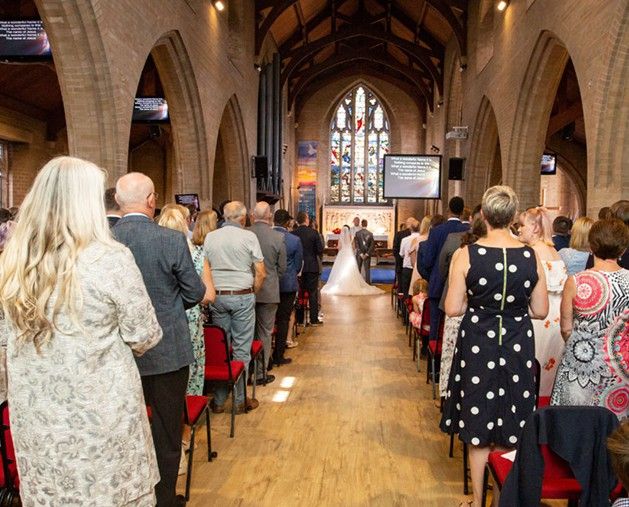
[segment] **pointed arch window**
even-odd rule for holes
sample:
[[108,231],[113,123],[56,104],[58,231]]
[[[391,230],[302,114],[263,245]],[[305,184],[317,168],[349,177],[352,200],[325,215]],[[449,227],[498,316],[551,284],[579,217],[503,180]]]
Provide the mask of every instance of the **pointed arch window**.
[[382,165],[384,155],[389,152],[389,122],[384,109],[375,94],[364,85],[359,85],[348,93],[340,102],[331,121],[330,132],[330,202],[334,204],[383,204],[389,202],[384,199]]

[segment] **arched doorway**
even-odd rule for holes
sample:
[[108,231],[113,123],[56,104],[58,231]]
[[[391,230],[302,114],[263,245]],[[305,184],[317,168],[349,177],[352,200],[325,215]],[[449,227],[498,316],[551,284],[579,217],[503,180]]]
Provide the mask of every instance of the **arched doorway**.
[[[197,193],[203,203],[209,202],[208,151],[203,114],[196,81],[188,55],[179,33],[175,31],[166,34],[158,40],[148,56],[138,83],[136,98],[166,99],[168,118],[137,119],[131,123],[128,163],[128,170],[144,172],[154,179],[159,204],[173,201],[175,193]],[[163,109],[163,105],[153,102],[154,107]],[[138,103],[136,99],[133,109],[136,114]]]
[[473,129],[468,168],[468,175],[466,179],[466,201],[472,205],[480,204],[484,191],[489,187],[503,182],[501,149],[497,123],[493,108],[488,98],[484,96],[481,103]]
[[230,98],[223,111],[217,139],[213,174],[212,179],[212,204],[216,207],[225,200],[238,200],[244,202],[247,206],[252,204],[253,197],[250,192],[250,172],[248,158],[248,152],[241,112],[236,95]]
[[40,167],[53,156],[68,153],[68,140],[63,96],[57,75],[56,60],[56,49],[49,40],[46,20],[41,20],[36,4],[31,0],[0,2],[0,15],[2,32],[8,35],[0,39],[0,127],[0,206],[7,207],[18,205],[26,194]]
[[[566,170],[562,173],[565,177],[555,177],[550,186],[569,185],[565,188],[556,188],[555,196],[568,191],[570,185],[580,193],[579,201],[586,201],[585,186],[578,183],[587,180],[587,156],[585,126],[578,79],[566,48],[552,33],[544,30],[536,44],[523,82],[521,96],[518,103],[512,137],[512,145],[506,180],[519,194],[522,207],[544,204],[540,187],[542,154],[548,160],[563,158],[573,170]],[[568,214],[573,215],[579,211],[575,209],[558,209],[557,202],[549,204],[551,214]]]

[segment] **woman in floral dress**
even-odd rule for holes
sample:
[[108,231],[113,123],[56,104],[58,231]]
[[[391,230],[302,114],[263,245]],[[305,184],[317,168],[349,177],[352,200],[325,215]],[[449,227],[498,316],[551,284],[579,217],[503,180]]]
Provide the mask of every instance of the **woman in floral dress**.
[[629,230],[620,220],[601,220],[592,226],[589,237],[594,259],[594,267],[569,278],[564,291],[561,313],[561,333],[567,340],[565,353],[559,366],[551,400],[552,405],[584,405],[603,406],[612,411],[621,419],[629,416],[629,329],[627,325],[629,317],[629,270],[620,267],[617,260],[629,245]]

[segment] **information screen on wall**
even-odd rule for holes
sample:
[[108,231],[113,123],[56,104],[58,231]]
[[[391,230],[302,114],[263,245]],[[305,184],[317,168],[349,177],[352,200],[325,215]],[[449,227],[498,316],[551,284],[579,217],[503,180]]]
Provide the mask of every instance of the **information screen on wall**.
[[193,193],[189,194],[175,194],[175,200],[176,204],[184,205],[185,206],[190,204],[195,206],[196,210],[200,212],[200,203],[198,195],[199,194]]
[[441,186],[441,155],[405,154],[389,154],[384,156],[383,168],[384,182],[384,198],[421,199],[439,199]]
[[0,59],[47,59],[51,57],[51,49],[47,34],[44,28],[41,20],[0,20]]
[[168,104],[165,98],[159,97],[136,97],[134,100],[134,106],[132,120],[133,122],[146,123],[164,123],[169,121],[169,117]]

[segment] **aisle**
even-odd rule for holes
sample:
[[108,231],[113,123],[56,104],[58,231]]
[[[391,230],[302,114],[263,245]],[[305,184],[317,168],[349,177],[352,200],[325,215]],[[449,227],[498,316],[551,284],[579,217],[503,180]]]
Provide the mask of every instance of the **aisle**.
[[205,440],[201,441],[196,454],[190,506],[361,506],[372,505],[455,506],[462,497],[460,444],[456,446],[455,459],[447,458],[448,438],[437,430],[438,413],[425,380],[425,362],[419,375],[412,361],[403,328],[391,309],[389,294],[376,297],[324,297],[325,326],[310,329],[299,337],[300,346],[289,351],[294,360],[292,364],[274,369],[275,382],[259,390],[260,408],[246,415],[236,417],[236,438],[229,439],[229,415],[212,416],[213,446],[220,456],[211,463],[204,462]]

